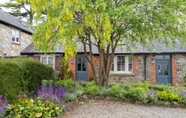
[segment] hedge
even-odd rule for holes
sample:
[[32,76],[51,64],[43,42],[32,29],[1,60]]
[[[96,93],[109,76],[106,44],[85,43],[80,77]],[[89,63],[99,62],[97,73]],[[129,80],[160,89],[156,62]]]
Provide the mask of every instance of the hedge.
[[14,95],[18,95],[19,92],[23,91],[27,92],[31,92],[36,90],[41,86],[41,82],[43,79],[47,80],[51,79],[54,80],[54,70],[48,65],[43,64],[36,60],[32,58],[3,58],[5,59],[0,59],[0,88],[1,86],[0,94],[9,94],[9,98],[11,99],[17,97]]
[[22,89],[21,86],[21,75],[22,71],[20,67],[17,64],[7,60],[3,60],[3,63],[2,60],[0,60],[0,95],[3,95],[8,94],[8,98],[12,100],[16,97],[21,90]]

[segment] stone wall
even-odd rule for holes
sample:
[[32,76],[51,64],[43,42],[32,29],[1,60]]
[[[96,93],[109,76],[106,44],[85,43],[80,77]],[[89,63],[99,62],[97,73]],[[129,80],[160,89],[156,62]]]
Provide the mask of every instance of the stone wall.
[[[145,80],[144,69],[144,61],[145,55],[134,55],[133,58],[133,69],[132,73],[126,74],[125,73],[121,74],[112,74],[110,75],[110,79],[109,81],[119,82],[126,83],[126,82],[129,83],[133,83],[141,81],[141,82]],[[155,56],[153,55],[147,55],[146,60],[146,81],[148,81],[150,83],[155,84],[156,82],[156,71]],[[152,61],[152,60],[154,60],[153,64]]]
[[177,86],[178,84],[182,84],[184,79],[185,76],[186,78],[186,55],[184,54],[177,54],[175,55],[176,61],[176,65],[175,63],[176,67],[175,65],[176,68],[172,68],[177,72],[175,72],[176,82]]
[[[13,43],[12,40],[12,28],[14,27],[3,25],[5,24],[0,24],[0,52],[2,52],[2,54],[6,53],[6,56],[19,56],[21,51],[28,46],[31,42],[31,37],[32,37],[31,35],[21,31],[20,29],[20,36],[19,43]],[[1,57],[1,53],[0,55]]]
[[[131,83],[140,81],[144,81],[144,57],[146,56],[142,55],[134,55],[133,62],[133,73],[131,74],[111,74],[110,76],[110,80],[108,81],[121,82],[126,82]],[[175,86],[182,84],[183,84],[184,77],[186,77],[186,54],[173,54],[171,57],[171,65],[172,71],[171,69],[172,75],[172,85]],[[147,55],[146,62],[146,79],[149,83],[156,84],[156,56],[154,55]],[[153,59],[153,63],[152,61]]]
[[130,83],[131,83],[144,80],[144,73],[143,75],[144,71],[144,56],[142,55],[138,56],[140,55],[134,55],[133,58],[133,63],[132,67],[133,71],[132,72],[134,73],[127,73],[129,74],[123,73],[124,74],[120,73],[121,74],[114,73],[110,74],[110,76],[109,81],[118,82],[127,83],[125,82]]
[[[132,83],[136,82],[143,81],[145,80],[144,71],[144,59],[145,55],[134,55],[133,58],[133,69],[132,73],[127,73],[129,74],[123,73],[114,73],[110,74],[110,76],[109,81],[127,83]],[[186,54],[172,54],[171,57],[172,79],[172,85],[175,86],[183,83],[183,80],[186,75]],[[156,84],[156,55],[148,54],[146,60],[146,79],[149,83]],[[72,72],[73,78],[75,81],[75,74],[76,76],[75,67],[76,58],[74,57],[69,59],[69,67],[70,68]],[[96,76],[98,75],[99,63],[99,57],[97,56],[93,56],[93,59],[94,67],[96,71]],[[90,64],[88,64],[88,77],[93,77],[93,75]],[[72,61],[70,61],[71,60],[75,63],[70,63]]]

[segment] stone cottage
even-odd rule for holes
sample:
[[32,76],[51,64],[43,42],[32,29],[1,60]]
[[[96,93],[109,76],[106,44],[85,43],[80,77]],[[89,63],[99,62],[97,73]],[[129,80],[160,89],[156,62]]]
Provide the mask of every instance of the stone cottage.
[[21,51],[27,46],[31,43],[31,39],[33,31],[29,28],[29,25],[25,22],[5,12],[0,8],[0,56],[19,56]]
[[[121,49],[116,49],[110,73],[110,81],[121,82],[134,82],[147,80],[149,82],[153,84],[167,84],[175,86],[183,82],[183,80],[186,75],[186,46],[180,49],[181,45],[177,40],[177,49],[172,48],[171,45],[168,49],[164,44],[156,44],[151,51],[144,49],[138,43],[136,49],[128,51],[125,48]],[[76,57],[69,58],[68,66],[71,70],[74,80],[81,80],[88,81],[92,77],[93,77],[90,65],[87,61],[86,57],[84,56],[84,52],[83,48],[79,46],[78,51]],[[62,57],[64,54],[63,48],[59,48],[55,47],[54,55],[45,55],[41,52],[34,50],[34,44],[32,43],[24,49],[21,53],[23,55],[27,55],[31,56],[35,58],[43,63],[51,65],[55,70],[60,70],[59,60],[61,55]],[[93,62],[96,69],[99,65],[99,54],[96,48],[97,47],[93,47]]]

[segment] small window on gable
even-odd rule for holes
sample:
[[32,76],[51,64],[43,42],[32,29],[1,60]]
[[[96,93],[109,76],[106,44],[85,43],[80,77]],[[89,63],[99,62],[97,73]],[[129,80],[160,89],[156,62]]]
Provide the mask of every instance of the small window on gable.
[[12,42],[14,42],[19,43],[20,37],[19,30],[13,29],[12,30]]

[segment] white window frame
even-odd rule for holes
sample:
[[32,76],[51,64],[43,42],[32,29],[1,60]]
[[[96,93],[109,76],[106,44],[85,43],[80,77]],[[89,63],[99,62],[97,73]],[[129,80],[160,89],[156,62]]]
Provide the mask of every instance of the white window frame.
[[[16,29],[12,28],[12,42],[19,43],[20,41],[20,31]],[[13,37],[15,38],[13,42]],[[14,34],[15,35],[13,35],[13,34]],[[16,37],[14,37],[14,36],[15,36]],[[18,40],[17,41],[17,39],[18,39]]]
[[[133,59],[132,59],[132,71],[129,71],[128,68],[129,67],[129,55],[115,55],[113,59],[114,59],[114,70],[113,71],[111,69],[110,74],[117,74],[118,73],[118,74],[125,74],[126,73],[126,74],[130,74],[133,73]],[[118,56],[124,56],[125,57],[125,71],[117,71],[117,58]],[[112,63],[111,63],[112,64]],[[111,66],[112,66],[112,65]]]
[[40,62],[43,63],[42,60],[42,58],[46,58],[46,62],[47,60],[46,64],[49,65],[49,57],[53,57],[53,67],[51,68],[55,69],[55,56],[47,55],[44,55],[40,56]]

